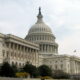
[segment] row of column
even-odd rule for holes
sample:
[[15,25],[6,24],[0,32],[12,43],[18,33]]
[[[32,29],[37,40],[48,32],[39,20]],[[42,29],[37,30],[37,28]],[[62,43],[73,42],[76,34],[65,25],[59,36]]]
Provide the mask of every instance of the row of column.
[[37,35],[39,36],[32,36],[28,37],[28,40],[34,41],[35,40],[47,40],[54,41],[54,40],[53,36],[49,36],[43,35],[45,36],[41,35],[43,36]]
[[70,70],[71,72],[69,73],[74,74],[80,73],[80,62],[77,61],[73,59],[72,60],[70,64]]
[[51,52],[54,53],[52,52],[57,53],[57,47],[53,46],[55,45],[50,45],[42,44],[40,46],[40,51],[45,52]]
[[7,43],[10,51],[11,49],[15,51],[15,49],[18,53],[19,50],[19,52],[23,52],[24,53],[29,52],[29,53],[38,51],[38,50],[30,48],[31,47],[28,47],[21,45],[13,43]]
[[75,70],[76,73],[80,73],[80,62],[76,61],[75,62],[75,68],[76,72]]
[[[10,58],[12,51],[14,56],[16,54],[15,53],[18,55],[19,55],[18,57],[20,57],[20,56],[21,55],[25,56],[20,58],[21,61],[23,59],[21,58],[26,59],[26,63],[28,61],[36,65],[36,62],[38,58],[37,59],[38,55],[38,50],[36,49],[32,49],[32,48],[21,45],[14,43],[9,42],[8,44],[7,42],[8,47],[7,45],[7,49],[9,53],[9,54],[7,58]],[[15,58],[16,56],[15,60],[17,61],[17,57],[16,55]],[[30,56],[30,60],[29,58]],[[36,55],[36,53],[37,53],[37,54]],[[24,61],[23,60],[23,62],[24,62]]]

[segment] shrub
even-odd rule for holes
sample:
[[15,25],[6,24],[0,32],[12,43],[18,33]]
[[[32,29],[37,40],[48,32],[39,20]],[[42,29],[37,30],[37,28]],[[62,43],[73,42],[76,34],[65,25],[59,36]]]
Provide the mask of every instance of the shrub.
[[29,75],[29,73],[23,72],[17,72],[16,75],[16,77],[28,77]]
[[52,70],[46,65],[42,65],[38,68],[40,75],[41,76],[51,76],[52,78]]
[[70,75],[68,73],[64,72],[61,70],[54,70],[53,74],[53,78],[58,79],[69,79],[70,77]]
[[53,79],[49,76],[44,76],[42,77],[40,78],[42,79]]
[[26,64],[23,68],[24,71],[30,74],[30,78],[31,77],[37,78],[35,77],[39,76],[39,72],[37,68],[35,68],[37,67],[31,64]]
[[8,62],[4,62],[1,67],[0,74],[1,76],[8,77],[14,77],[15,75],[15,73],[13,69]]

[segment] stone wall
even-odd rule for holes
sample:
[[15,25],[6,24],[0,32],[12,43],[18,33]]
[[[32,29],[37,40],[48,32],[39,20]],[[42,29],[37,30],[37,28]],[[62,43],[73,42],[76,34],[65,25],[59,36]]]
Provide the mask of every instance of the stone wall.
[[4,77],[0,77],[0,80],[42,80],[40,79],[31,78],[33,79],[30,78],[26,78],[28,79],[24,78],[14,78]]
[[[37,79],[33,78],[32,79],[30,78],[26,78],[28,79],[24,78],[10,78],[6,77],[8,78],[4,77],[0,77],[0,80],[42,80],[38,78]],[[69,79],[44,79],[47,80],[71,80]]]
[[72,80],[70,79],[44,79],[47,80]]

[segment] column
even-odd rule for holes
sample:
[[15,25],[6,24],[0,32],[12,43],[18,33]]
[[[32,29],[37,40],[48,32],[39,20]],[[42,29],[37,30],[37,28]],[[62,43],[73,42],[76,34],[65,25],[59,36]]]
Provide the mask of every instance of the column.
[[18,59],[18,44],[16,44],[16,56]]
[[48,52],[48,48],[47,50],[48,45],[46,45],[46,52]]
[[48,46],[47,44],[47,52],[49,52],[48,49],[49,44]]
[[16,44],[16,50],[18,53],[18,44]]
[[52,54],[53,52],[53,44],[52,46]]
[[22,53],[23,57],[23,61],[25,58],[25,45],[23,48],[23,55]]
[[19,55],[19,59],[21,59],[21,54],[22,50],[21,52],[22,48],[21,50],[22,46],[20,44],[20,50]]
[[40,51],[42,51],[41,45],[39,45],[40,49],[39,47]]
[[[75,73],[76,73],[76,61],[74,59],[73,62],[72,66],[74,71],[72,72]],[[73,66],[74,66],[74,67],[73,68]]]
[[49,49],[49,45],[47,45],[47,52],[49,52],[48,49]]
[[42,46],[42,50],[44,53],[44,43]]
[[51,44],[50,47],[50,52],[52,52],[51,48]]
[[77,62],[78,68],[78,74],[79,72],[79,62]]
[[45,52],[47,52],[47,45],[45,43]]
[[11,48],[11,43],[9,43],[9,51]]
[[43,45],[41,45],[42,53],[43,51]]
[[36,52],[38,52],[35,48],[35,63],[37,67],[39,62],[39,60],[38,62],[39,58],[38,53]]
[[26,47],[26,59],[28,62],[28,47]]
[[13,42],[13,52],[15,49],[15,44]]
[[46,53],[46,45],[44,45],[44,50]]
[[11,50],[11,43],[9,43],[9,54]]
[[51,54],[52,52],[52,44],[51,46]]
[[7,56],[6,54],[7,58],[6,56],[7,62],[9,62],[10,64],[10,60],[11,50],[11,43],[9,43],[9,50],[7,52]]
[[54,45],[54,51],[56,55],[56,47]]

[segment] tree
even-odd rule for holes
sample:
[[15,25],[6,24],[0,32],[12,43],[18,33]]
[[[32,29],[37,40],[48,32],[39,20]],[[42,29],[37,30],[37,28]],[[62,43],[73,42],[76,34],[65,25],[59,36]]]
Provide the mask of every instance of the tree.
[[53,73],[53,78],[58,79],[69,79],[70,77],[70,75],[68,73],[64,72],[61,70],[54,70]]
[[13,68],[8,64],[10,63],[4,62],[1,67],[0,75],[4,77],[14,77],[15,74]]
[[50,68],[46,65],[41,65],[38,69],[41,77],[42,76],[50,76],[51,77],[52,76],[52,72],[51,68]]
[[36,66],[31,65],[33,64],[26,64],[23,68],[24,72],[26,72],[30,74],[30,77],[35,77],[39,76],[39,73],[37,68],[36,67]]
[[15,73],[19,71],[16,65],[13,65],[11,66],[14,72]]

